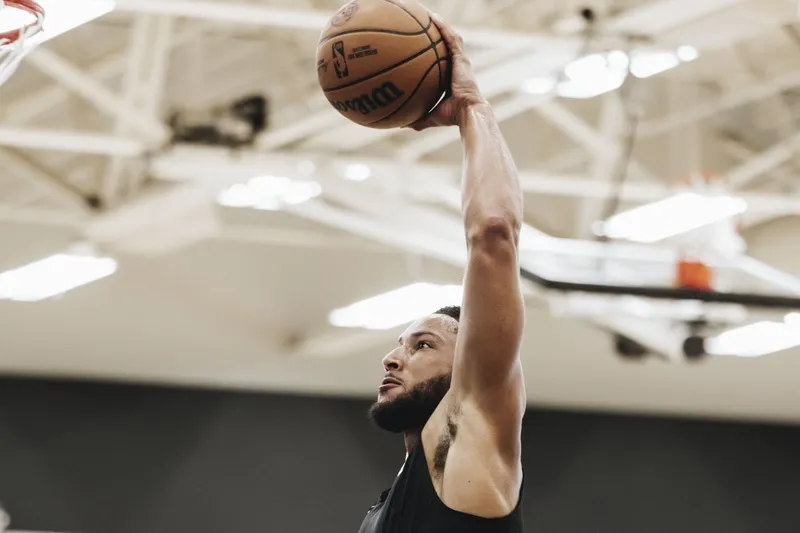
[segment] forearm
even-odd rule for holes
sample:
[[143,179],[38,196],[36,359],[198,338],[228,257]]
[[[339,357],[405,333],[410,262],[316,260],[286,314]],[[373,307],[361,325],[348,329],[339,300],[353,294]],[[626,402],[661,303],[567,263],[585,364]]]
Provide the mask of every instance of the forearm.
[[464,111],[459,122],[459,126],[463,147],[462,205],[467,237],[469,242],[487,232],[506,234],[517,242],[522,218],[523,199],[516,166],[490,107],[486,104],[472,106]]

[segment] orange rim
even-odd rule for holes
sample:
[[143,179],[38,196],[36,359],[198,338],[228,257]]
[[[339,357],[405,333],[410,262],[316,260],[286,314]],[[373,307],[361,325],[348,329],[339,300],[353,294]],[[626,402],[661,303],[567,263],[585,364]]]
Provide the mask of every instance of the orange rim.
[[31,29],[37,29],[33,34],[37,33],[41,30],[45,15],[45,11],[39,4],[32,0],[5,0],[5,7],[19,9],[27,12],[33,15],[37,20],[17,29],[4,32],[0,32],[0,41],[4,41],[8,44],[17,41]]

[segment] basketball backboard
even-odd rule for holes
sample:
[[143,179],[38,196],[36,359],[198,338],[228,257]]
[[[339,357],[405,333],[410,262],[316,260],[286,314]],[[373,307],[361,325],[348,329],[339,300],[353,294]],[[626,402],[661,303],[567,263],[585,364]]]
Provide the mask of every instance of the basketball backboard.
[[800,310],[800,279],[744,255],[715,264],[714,291],[683,289],[674,286],[679,253],[673,249],[651,245],[608,243],[566,239],[536,238],[523,243],[521,250],[522,275],[545,295],[552,312],[563,315],[587,317],[609,315],[620,315],[685,322],[706,322],[723,326],[751,322],[755,319],[781,319],[788,313]]

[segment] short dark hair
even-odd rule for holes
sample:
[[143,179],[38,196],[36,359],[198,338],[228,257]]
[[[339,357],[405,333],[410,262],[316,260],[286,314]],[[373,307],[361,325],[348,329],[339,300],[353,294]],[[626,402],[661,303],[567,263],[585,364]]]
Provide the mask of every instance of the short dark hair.
[[438,310],[433,313],[434,314],[444,315],[452,318],[459,322],[460,320],[461,306],[447,306]]

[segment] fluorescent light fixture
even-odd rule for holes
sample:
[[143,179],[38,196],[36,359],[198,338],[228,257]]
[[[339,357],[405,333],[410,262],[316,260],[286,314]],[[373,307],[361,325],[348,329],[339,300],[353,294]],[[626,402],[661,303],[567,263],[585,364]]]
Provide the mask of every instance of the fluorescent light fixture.
[[245,183],[233,185],[219,194],[217,199],[218,203],[226,207],[243,208],[250,208],[275,211],[279,210],[286,205],[297,205],[305,202],[321,194],[321,186],[316,181],[296,180],[280,176],[265,175],[253,178]]
[[796,313],[791,313],[781,322],[764,321],[727,331],[717,336],[706,340],[706,352],[711,355],[750,357],[757,357],[789,349],[800,345],[800,315]]
[[597,223],[594,229],[595,233],[614,239],[621,239],[644,243],[652,243],[690,231],[741,214],[747,210],[747,204],[743,199],[729,196],[708,196],[686,192],[615,215],[606,221]]
[[536,95],[545,95],[551,93],[556,87],[556,80],[551,77],[538,77],[525,80],[521,86],[521,90],[526,93]]
[[460,285],[439,285],[427,283],[414,283],[361,301],[333,311],[329,315],[329,321],[334,327],[353,328],[361,328],[373,330],[387,330],[408,323],[437,309],[450,305],[460,305],[464,291]]
[[654,53],[636,53],[633,57],[631,63],[631,74],[636,77],[644,79],[677,67],[681,63],[676,54],[669,52],[656,52]]
[[353,181],[359,182],[367,180],[371,175],[371,171],[370,167],[364,164],[350,164],[345,167],[344,171],[344,175],[346,179]]
[[784,319],[784,323],[789,327],[800,331],[800,313],[794,312],[786,315]]
[[16,269],[0,273],[0,299],[16,301],[33,302],[42,300],[65,293],[76,288],[111,275],[118,269],[115,259],[86,255],[64,254],[57,254]]
[[566,80],[556,84],[555,78],[545,76],[532,78],[525,80],[520,87],[520,91],[533,95],[546,95],[556,91],[559,97],[577,99],[588,99],[615,90],[621,86],[623,78],[612,73],[606,73],[595,78],[588,78],[577,80]]
[[694,61],[699,56],[699,52],[691,46],[685,45],[674,51],[663,51],[643,49],[635,50],[628,54],[620,50],[586,55],[571,62],[564,69],[563,80],[557,83],[554,77],[536,77],[524,81],[520,89],[526,93],[540,95],[554,91],[560,96],[566,98],[583,99],[592,98],[617,89],[622,85],[628,72],[638,78],[647,78],[676,67],[682,62]]
[[[35,46],[91,21],[112,11],[114,7],[114,0],[37,0],[46,13],[42,31],[26,41],[25,47],[28,51]],[[33,17],[29,13],[11,8],[4,8],[0,20],[0,31],[18,28],[33,21]]]
[[683,45],[678,48],[676,52],[677,57],[683,62],[689,62],[693,61],[699,57],[699,51],[692,46],[687,45]]
[[591,98],[615,90],[621,86],[626,74],[629,59],[627,54],[619,51],[615,51],[607,53],[587,55],[574,61],[566,66],[564,70],[565,80],[560,83],[557,89],[558,94],[563,97],[580,99]]
[[587,99],[611,92],[621,87],[623,82],[623,76],[618,76],[613,73],[607,73],[596,78],[588,78],[576,80],[572,80],[560,83],[557,90],[559,96],[572,99]]

